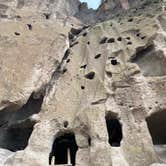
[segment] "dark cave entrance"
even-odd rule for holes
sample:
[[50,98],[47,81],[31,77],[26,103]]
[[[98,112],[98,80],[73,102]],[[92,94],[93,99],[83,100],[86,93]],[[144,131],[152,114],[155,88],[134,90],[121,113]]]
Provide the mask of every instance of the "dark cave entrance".
[[106,123],[109,139],[109,144],[114,147],[119,147],[121,143],[122,137],[122,126],[117,118],[117,116],[112,114],[113,113],[107,113],[105,117],[106,121]]
[[43,94],[39,95],[41,94],[38,95],[33,92],[29,98],[26,104],[21,107],[22,108],[17,108],[18,106],[12,104],[0,111],[0,148],[7,149],[14,152],[21,150],[23,150],[27,147],[29,139],[33,131],[33,128],[36,122],[34,119],[34,122],[31,118],[32,115],[37,114],[40,112],[43,101],[44,96]]
[[152,139],[154,145],[159,145],[166,144],[166,110],[162,111],[160,111],[153,114],[149,117],[146,119],[148,127],[149,130],[151,135]]
[[7,149],[14,152],[21,150],[23,150],[27,147],[29,139],[31,135],[33,130],[33,126],[31,127],[27,127],[23,128],[17,127],[19,128],[11,128],[7,129],[4,131],[3,140],[3,145],[2,143],[1,148]]
[[154,148],[154,149],[156,153],[160,159],[161,161],[166,162],[166,110],[164,110],[154,113],[150,116],[146,118],[147,125],[153,142]]
[[[62,164],[73,164],[71,165],[75,166],[76,155],[77,149],[78,151],[78,146],[77,146],[74,133],[66,133],[56,138],[53,144],[51,154],[50,152],[49,161],[49,165],[50,165],[54,162],[53,164],[57,165]],[[54,161],[53,160],[54,157]]]

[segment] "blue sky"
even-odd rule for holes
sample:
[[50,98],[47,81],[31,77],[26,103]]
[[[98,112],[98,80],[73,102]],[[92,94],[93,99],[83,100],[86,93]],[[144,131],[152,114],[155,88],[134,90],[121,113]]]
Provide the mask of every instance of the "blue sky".
[[102,0],[79,0],[82,2],[87,2],[88,4],[89,9],[90,8],[97,9],[101,1]]

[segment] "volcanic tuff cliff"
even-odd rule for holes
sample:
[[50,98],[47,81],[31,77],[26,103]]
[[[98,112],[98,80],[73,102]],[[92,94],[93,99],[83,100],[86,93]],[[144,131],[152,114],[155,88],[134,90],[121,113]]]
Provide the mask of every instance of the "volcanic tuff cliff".
[[45,166],[51,164],[66,164],[71,161],[72,165],[81,166],[164,166],[166,161],[165,147],[166,143],[166,27],[166,12],[162,10],[163,2],[159,0],[129,0],[130,10],[123,10],[119,0],[105,0],[96,11],[88,8],[86,3],[81,3],[77,0],[0,0],[0,111],[0,166]]

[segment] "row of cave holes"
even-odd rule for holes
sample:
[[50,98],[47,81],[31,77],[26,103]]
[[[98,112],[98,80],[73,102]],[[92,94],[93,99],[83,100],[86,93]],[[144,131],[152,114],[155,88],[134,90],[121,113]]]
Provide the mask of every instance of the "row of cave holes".
[[[95,72],[93,71],[90,72],[84,76],[86,79],[93,80],[95,76]],[[118,59],[113,59],[115,58],[111,59],[111,64],[114,65],[114,66],[119,64],[120,63],[116,60]],[[86,69],[87,65],[85,64],[86,65],[82,65],[80,68]],[[96,59],[100,57],[102,55],[100,54],[99,54],[95,56]],[[85,86],[82,85],[81,88],[83,91],[85,88]],[[109,76],[112,77],[112,73],[109,73]],[[108,74],[108,73],[107,72],[107,74]]]
[[[72,133],[65,133],[55,139],[53,144],[51,152],[49,156],[49,165],[56,165],[63,164],[67,164],[75,166],[76,160],[76,155],[78,148],[75,138],[75,137],[74,133],[70,132]],[[109,114],[105,116],[106,122],[106,123],[109,139],[109,144],[113,147],[119,147],[122,139],[122,126],[119,121],[119,120],[110,116],[110,114]],[[89,146],[91,145],[91,141],[89,138]],[[67,127],[66,122],[64,123],[64,127]]]
[[[76,142],[74,133],[66,133],[61,136],[56,138],[53,144],[51,154],[50,152],[49,161],[49,165],[53,164],[57,165],[62,164],[67,164],[67,163],[72,165],[75,166],[76,160],[76,155],[78,148]],[[161,111],[153,114],[151,116],[146,119],[147,125],[151,135],[152,139],[154,145],[165,145],[166,143],[166,135],[165,131],[166,121],[166,109],[165,111]],[[122,126],[116,116],[111,114],[112,113],[108,113],[105,118],[106,119],[106,123],[109,139],[109,144],[113,147],[119,147],[121,143],[122,137]],[[91,141],[89,141],[89,145],[91,145]]]
[[[115,43],[115,38],[111,38],[103,37],[100,41],[99,43],[101,44],[110,43]],[[136,36],[137,37],[138,37],[143,40],[147,37],[146,36],[142,36],[139,32],[135,34]],[[127,41],[127,45],[132,45],[132,42],[130,37],[126,37]],[[118,37],[117,40],[117,41],[121,42],[123,38],[122,37]]]
[[[49,159],[49,165],[55,156],[54,160],[55,158],[54,164],[66,164],[66,163],[71,161],[71,165],[75,165],[76,151],[77,153],[78,147],[76,143],[76,142],[74,133],[67,133],[60,136],[55,139],[53,144]],[[8,132],[8,134],[3,143],[7,143],[4,148],[3,144],[0,144],[0,148],[3,148],[8,149],[12,151],[24,150],[28,144],[28,141],[30,137],[33,130],[33,127],[29,127],[25,128],[24,127],[22,128],[11,128]],[[166,124],[166,109],[165,111],[161,111],[153,114],[149,117],[146,119],[147,123],[152,139],[154,145],[165,145],[166,143],[166,134],[165,130]],[[105,119],[106,119],[106,123],[109,139],[109,144],[113,147],[119,147],[121,143],[122,137],[122,126],[117,117],[111,113],[107,113]],[[66,128],[68,127],[68,123],[66,120],[64,123],[64,127]],[[89,145],[91,145],[91,142],[89,138]]]
[[[47,13],[43,13],[43,16],[46,17],[44,18],[48,20],[49,19],[51,15]],[[33,27],[32,24],[27,24],[27,28],[30,30],[32,30]],[[13,33],[17,36],[18,36],[22,35],[18,32],[15,32]],[[22,18],[19,16],[17,16],[17,18]]]

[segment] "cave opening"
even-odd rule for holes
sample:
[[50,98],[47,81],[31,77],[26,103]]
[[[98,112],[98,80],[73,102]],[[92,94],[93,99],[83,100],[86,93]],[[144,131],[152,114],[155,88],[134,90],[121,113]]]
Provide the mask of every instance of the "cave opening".
[[[152,44],[145,47],[139,48],[136,51],[136,53],[131,60],[132,63],[136,63],[139,67],[140,68],[142,73],[145,77],[149,77],[164,76],[166,75],[166,69],[165,67],[166,63],[166,59],[164,55],[163,51],[159,50],[156,50],[155,46]],[[146,36],[141,36],[142,40],[146,38]]]
[[147,125],[151,136],[154,147],[154,149],[157,154],[162,161],[166,162],[166,131],[165,133],[166,129],[166,110],[161,110],[163,111],[156,112],[151,115],[150,116],[146,118]]
[[49,165],[53,164],[58,165],[62,164],[66,164],[70,165],[75,166],[76,160],[76,153],[78,149],[78,146],[77,146],[74,133],[66,133],[56,138],[53,144],[51,152],[49,158]]
[[16,105],[12,104],[0,111],[0,148],[7,149],[14,152],[21,150],[23,150],[27,147],[29,139],[33,131],[33,126],[37,123],[36,119],[30,118],[34,115],[37,114],[41,111],[41,107],[43,102],[44,94],[37,93],[33,92],[29,98],[26,104],[24,104],[20,109],[18,105]]
[[162,111],[160,111],[153,114],[151,116],[146,119],[149,131],[151,135],[152,139],[154,145],[157,145],[166,144],[166,131],[165,133],[166,129],[166,110]]
[[7,149],[14,152],[18,151],[23,150],[27,147],[29,139],[31,135],[33,130],[33,126],[28,126],[26,127],[18,127],[6,129],[4,130],[2,135],[0,136],[2,136],[0,140],[1,140],[1,144],[0,147],[6,149]]
[[109,112],[110,113],[107,113],[105,117],[106,121],[107,131],[108,131],[109,143],[112,147],[120,147],[122,138],[123,137],[122,134],[122,126],[117,117],[117,116]]

